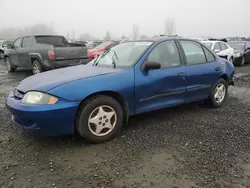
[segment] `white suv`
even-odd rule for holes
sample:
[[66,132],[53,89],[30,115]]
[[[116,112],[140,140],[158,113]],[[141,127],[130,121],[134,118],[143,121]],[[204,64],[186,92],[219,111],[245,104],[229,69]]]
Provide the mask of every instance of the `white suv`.
[[220,41],[201,41],[203,44],[212,50],[218,55],[222,58],[224,58],[230,61],[231,62],[233,62],[234,49],[230,47],[227,43]]

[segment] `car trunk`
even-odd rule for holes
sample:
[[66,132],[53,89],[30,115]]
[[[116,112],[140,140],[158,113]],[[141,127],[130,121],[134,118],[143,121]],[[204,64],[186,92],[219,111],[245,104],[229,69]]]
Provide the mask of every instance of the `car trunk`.
[[55,60],[57,61],[72,60],[86,59],[88,58],[87,53],[87,49],[86,45],[82,44],[73,43],[69,43],[64,37],[60,36],[36,36],[36,42],[39,43],[53,45],[54,49]]
[[56,47],[54,48],[55,54],[55,59],[58,60],[65,60],[82,59],[86,59],[87,57],[87,50],[86,46],[65,46],[61,47]]

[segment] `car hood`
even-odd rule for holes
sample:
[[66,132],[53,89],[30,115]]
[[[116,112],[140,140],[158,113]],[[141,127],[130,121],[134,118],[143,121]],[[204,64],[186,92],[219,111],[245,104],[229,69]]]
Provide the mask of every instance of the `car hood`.
[[17,88],[19,90],[25,93],[31,90],[35,90],[39,91],[46,92],[56,87],[73,81],[87,78],[95,76],[99,76],[107,74],[109,74],[120,71],[119,69],[108,68],[104,67],[99,67],[93,66],[90,64],[86,64],[88,65],[82,65],[65,68],[63,68],[42,73],[32,76],[29,77],[23,80]]

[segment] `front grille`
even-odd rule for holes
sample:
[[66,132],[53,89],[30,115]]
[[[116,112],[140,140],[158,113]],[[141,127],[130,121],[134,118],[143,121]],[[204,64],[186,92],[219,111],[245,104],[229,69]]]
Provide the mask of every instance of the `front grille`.
[[13,94],[15,98],[20,100],[21,99],[23,98],[24,94],[25,93],[21,91],[16,88],[15,88],[13,92]]

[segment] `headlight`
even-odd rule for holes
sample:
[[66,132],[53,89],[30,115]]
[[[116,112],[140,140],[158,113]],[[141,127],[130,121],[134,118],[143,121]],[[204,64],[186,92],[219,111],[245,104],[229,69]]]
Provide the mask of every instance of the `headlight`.
[[22,103],[25,104],[54,104],[58,101],[58,98],[55,97],[41,92],[29,91],[31,92],[29,92],[25,94],[23,100],[22,98]]
[[240,57],[241,54],[240,53],[236,53],[235,55],[234,53],[234,57]]

